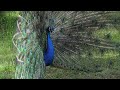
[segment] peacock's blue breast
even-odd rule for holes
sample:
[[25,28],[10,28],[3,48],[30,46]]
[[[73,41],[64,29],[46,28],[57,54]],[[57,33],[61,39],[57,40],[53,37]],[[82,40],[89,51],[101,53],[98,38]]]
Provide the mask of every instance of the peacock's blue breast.
[[50,33],[48,33],[47,38],[47,47],[45,52],[44,53],[44,57],[45,65],[47,66],[52,64],[54,57],[54,49],[52,41],[50,37]]

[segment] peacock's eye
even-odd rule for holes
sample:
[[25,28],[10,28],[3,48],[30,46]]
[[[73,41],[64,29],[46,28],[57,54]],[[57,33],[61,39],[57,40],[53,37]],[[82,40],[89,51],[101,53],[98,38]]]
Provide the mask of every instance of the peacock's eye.
[[54,27],[50,26],[47,28],[48,33],[49,32],[50,32],[54,31]]

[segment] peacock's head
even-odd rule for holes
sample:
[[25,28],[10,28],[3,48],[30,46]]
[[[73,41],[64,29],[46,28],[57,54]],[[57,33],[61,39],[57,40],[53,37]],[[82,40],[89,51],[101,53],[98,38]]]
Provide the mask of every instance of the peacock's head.
[[47,29],[47,32],[51,32],[51,34],[54,30],[54,27],[49,26]]

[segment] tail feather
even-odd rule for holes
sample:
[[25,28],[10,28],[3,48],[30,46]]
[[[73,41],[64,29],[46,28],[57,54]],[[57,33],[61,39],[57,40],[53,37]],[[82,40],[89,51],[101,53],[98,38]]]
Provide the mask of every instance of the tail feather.
[[[55,30],[51,35],[55,49],[55,58],[53,64],[53,66],[63,68],[70,69],[79,70],[98,71],[103,69],[100,69],[104,66],[98,62],[102,62],[100,61],[104,60],[104,53],[107,51],[118,51],[119,49],[119,44],[112,41],[109,37],[109,35],[108,34],[108,38],[103,38],[97,37],[93,34],[98,31],[99,31],[103,28],[109,27],[109,26],[113,27],[114,25],[114,20],[109,18],[110,15],[117,12],[103,11],[83,11],[85,12],[79,11],[67,11],[57,12],[57,11],[51,14],[53,15],[55,22],[54,21],[55,26]],[[95,68],[96,66],[96,69],[92,69]],[[88,66],[86,65],[87,63],[88,65]],[[98,64],[99,68],[97,66]]]

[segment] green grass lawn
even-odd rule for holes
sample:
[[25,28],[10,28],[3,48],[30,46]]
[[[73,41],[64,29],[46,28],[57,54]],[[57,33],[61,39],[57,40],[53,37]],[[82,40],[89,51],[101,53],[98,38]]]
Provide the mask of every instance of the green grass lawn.
[[[5,12],[5,14],[1,15],[0,16],[0,49],[0,79],[10,79],[14,78],[15,66],[15,60],[16,52],[12,42],[12,38],[15,32],[16,28],[16,23],[17,17],[19,13],[20,12]],[[48,79],[99,79],[116,78],[120,78],[120,57],[115,57],[118,56],[118,52],[114,51],[109,51],[111,52],[105,52],[104,56],[103,57],[104,59],[109,60],[109,59],[114,60],[114,64],[113,66],[109,68],[106,66],[103,71],[99,72],[86,72],[82,71],[68,70],[52,67],[48,66],[47,68],[46,66],[46,73],[45,78]],[[114,27],[112,28],[102,29],[94,33],[95,36],[99,38],[106,38],[104,37],[106,34],[110,34],[111,35],[111,39],[112,41],[120,43],[120,31],[114,28]],[[118,16],[119,18],[119,15],[115,15],[115,17]],[[108,62],[103,60],[102,62]],[[94,52],[93,51],[95,57],[96,56]]]
[[18,13],[16,12],[6,12],[1,15],[0,16],[0,25],[1,23],[0,28],[0,79],[9,79],[14,77],[15,67],[15,49],[13,48],[12,39],[13,35],[15,31],[16,25],[15,27]]

